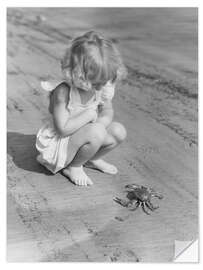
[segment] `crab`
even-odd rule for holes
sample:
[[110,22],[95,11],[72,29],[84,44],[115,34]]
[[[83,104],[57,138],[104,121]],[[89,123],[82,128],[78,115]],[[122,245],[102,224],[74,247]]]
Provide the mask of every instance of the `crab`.
[[124,200],[117,197],[114,198],[114,201],[125,207],[127,207],[129,210],[134,211],[139,207],[141,206],[143,211],[148,215],[150,215],[150,213],[145,209],[147,208],[152,211],[153,211],[159,208],[158,206],[154,206],[151,201],[151,198],[156,197],[159,199],[163,199],[163,196],[155,191],[151,188],[145,187],[141,185],[135,184],[129,184],[125,186],[126,191],[128,200]]

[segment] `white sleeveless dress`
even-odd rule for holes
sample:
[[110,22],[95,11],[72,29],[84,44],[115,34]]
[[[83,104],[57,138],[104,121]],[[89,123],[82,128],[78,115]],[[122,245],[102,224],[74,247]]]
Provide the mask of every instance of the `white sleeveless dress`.
[[[50,120],[46,124],[41,127],[36,136],[36,147],[40,154],[37,157],[37,161],[44,166],[50,171],[54,174],[67,166],[69,162],[68,144],[69,142],[70,136],[64,137],[60,136],[54,126],[52,115],[50,115]],[[105,99],[112,99],[114,95],[114,85],[108,83],[99,91],[95,91],[95,94],[85,105],[81,103],[80,95],[78,91],[74,86],[70,84],[70,81],[63,80],[61,81],[57,81],[51,82],[45,81],[41,83],[42,88],[47,91],[50,92],[63,82],[67,82],[70,87],[69,104],[68,102],[67,109],[70,113],[70,117],[76,115],[82,111],[86,109],[94,103],[102,104]]]

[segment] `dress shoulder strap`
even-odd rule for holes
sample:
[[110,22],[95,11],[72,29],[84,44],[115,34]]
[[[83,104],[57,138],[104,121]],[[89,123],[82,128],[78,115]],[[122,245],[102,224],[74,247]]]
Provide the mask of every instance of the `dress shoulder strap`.
[[69,84],[66,80],[50,80],[48,81],[41,81],[41,88],[46,91],[48,92],[52,92],[57,86],[64,82],[68,83]]
[[72,86],[72,81],[70,73],[70,70],[68,69],[64,71],[63,70],[63,75],[62,79],[58,80],[47,80],[41,81],[41,88],[46,91],[49,92],[53,91],[57,86],[64,82],[68,84],[71,88]]

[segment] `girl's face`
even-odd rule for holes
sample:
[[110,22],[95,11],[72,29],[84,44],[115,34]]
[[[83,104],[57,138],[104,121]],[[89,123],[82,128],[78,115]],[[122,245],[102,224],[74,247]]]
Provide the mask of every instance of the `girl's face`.
[[115,84],[115,80],[114,80],[111,82],[109,81],[105,83],[92,82],[84,79],[82,75],[78,74],[78,72],[72,72],[72,76],[69,69],[65,70],[64,71],[64,76],[70,80],[71,80],[71,76],[72,77],[73,85],[74,83],[75,87],[79,88],[85,91],[91,91],[93,90],[98,91],[102,90],[103,87],[109,83],[114,84]]
[[86,80],[81,76],[74,76],[74,73],[73,75],[73,82],[76,87],[84,90],[85,91],[90,91],[94,90],[97,91],[101,90],[101,89],[104,85],[100,84],[102,83],[97,83],[91,82],[87,80]]
[[92,88],[92,86],[90,82],[86,81],[82,78],[75,78],[74,77],[73,82],[76,87],[81,89],[85,91],[90,91]]
[[85,91],[90,91],[92,89],[92,85],[91,82],[88,81],[84,79],[82,75],[78,74],[78,72],[74,72],[73,70],[72,75],[72,79],[73,83],[75,86],[76,87],[81,89]]

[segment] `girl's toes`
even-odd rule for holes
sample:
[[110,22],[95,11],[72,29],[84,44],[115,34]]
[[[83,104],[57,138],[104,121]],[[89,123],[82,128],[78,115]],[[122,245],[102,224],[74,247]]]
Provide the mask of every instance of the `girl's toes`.
[[80,184],[81,187],[83,184],[83,180],[81,178],[79,182]]
[[80,185],[79,180],[76,180],[75,183],[76,185]]
[[77,185],[82,186],[92,185],[93,184],[89,177],[86,175],[82,167],[68,167],[68,168],[63,170],[63,174],[67,176],[71,181]]
[[118,170],[117,168],[113,166],[112,169],[112,173],[115,174],[119,171]]
[[77,179],[76,182],[76,184],[80,186],[81,184],[81,179]]
[[85,186],[87,186],[86,179],[83,179],[82,181],[82,185]]
[[81,184],[82,186],[86,186],[86,179],[84,178],[81,179]]

